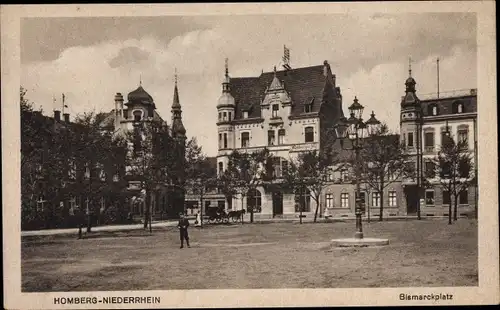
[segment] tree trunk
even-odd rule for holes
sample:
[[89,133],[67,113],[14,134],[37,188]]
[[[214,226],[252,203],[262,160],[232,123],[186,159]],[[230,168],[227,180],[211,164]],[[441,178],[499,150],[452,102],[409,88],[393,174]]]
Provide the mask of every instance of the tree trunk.
[[253,206],[250,210],[250,223],[253,223],[254,221],[254,211]]
[[383,221],[383,216],[384,200],[384,195],[383,186],[381,191],[380,189],[380,208],[379,221]]
[[457,221],[458,215],[457,217],[458,207],[458,196],[455,196],[454,199],[454,207],[453,220],[456,221]]
[[242,194],[241,203],[242,201],[242,205],[241,220],[242,225],[244,222],[244,213],[243,215],[244,207],[244,197]]
[[450,200],[449,205],[449,209],[448,220],[449,218],[448,224],[451,225],[452,223],[452,203]]
[[319,202],[317,196],[314,200],[316,204],[315,211],[314,219],[314,223],[318,222],[317,221],[318,212],[319,208]]
[[88,204],[87,213],[87,227],[86,231],[89,232],[91,232],[92,222],[92,211],[91,213],[92,208],[90,198],[87,204]]
[[[146,191],[146,197],[145,201],[146,201],[147,214],[148,214],[146,223],[149,223],[149,229],[151,234],[152,232],[152,211],[151,213],[152,205],[151,196],[149,191],[150,190]],[[147,229],[147,226],[146,227]]]
[[203,194],[201,194],[200,197],[200,228],[203,228]]
[[149,203],[148,195],[149,197],[149,192],[150,191],[146,190],[144,202],[144,229],[146,229],[148,228],[149,216],[149,206],[148,201]]

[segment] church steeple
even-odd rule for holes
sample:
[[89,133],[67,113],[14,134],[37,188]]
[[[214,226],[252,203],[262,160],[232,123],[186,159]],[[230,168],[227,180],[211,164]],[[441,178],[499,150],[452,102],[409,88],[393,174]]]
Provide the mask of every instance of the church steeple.
[[186,132],[182,122],[182,111],[179,98],[178,88],[177,81],[178,79],[177,74],[177,70],[175,70],[175,81],[173,98],[172,109],[171,108],[172,116],[172,131],[175,135],[180,136],[184,136]]

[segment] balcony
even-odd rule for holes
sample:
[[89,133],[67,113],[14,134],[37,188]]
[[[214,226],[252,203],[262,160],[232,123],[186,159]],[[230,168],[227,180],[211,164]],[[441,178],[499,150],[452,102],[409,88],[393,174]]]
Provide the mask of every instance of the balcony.
[[431,154],[435,152],[435,147],[433,146],[425,146],[424,149],[424,153],[427,154]]
[[272,117],[269,122],[270,125],[282,125],[284,122],[282,118],[283,117],[277,116],[276,117]]

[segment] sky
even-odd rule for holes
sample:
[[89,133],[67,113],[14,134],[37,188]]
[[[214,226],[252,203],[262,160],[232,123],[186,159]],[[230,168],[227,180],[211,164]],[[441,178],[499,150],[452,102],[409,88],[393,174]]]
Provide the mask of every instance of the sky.
[[257,76],[263,71],[269,72],[282,66],[283,44],[290,49],[290,63],[293,68],[319,65],[328,60],[343,95],[343,107],[345,115],[355,95],[365,107],[365,119],[374,111],[378,119],[387,123],[393,131],[398,132],[400,101],[405,89],[404,82],[408,76],[409,57],[411,58],[412,74],[417,83],[417,94],[428,94],[437,92],[437,73],[436,58],[440,59],[440,72],[439,87],[441,92],[477,87],[477,22],[475,13],[425,13],[379,14],[350,14],[308,15],[201,16],[25,18],[21,22],[21,85],[28,90],[27,96],[38,110],[41,106],[45,114],[51,115],[54,108],[61,108],[61,94],[64,92],[71,117],[89,111],[109,111],[114,108],[114,94],[120,92],[125,95],[137,88],[140,80],[145,90],[154,98],[159,114],[170,123],[175,71],[177,70],[180,102],[183,110],[183,120],[189,138],[194,136],[207,155],[216,156],[217,149],[216,107],[224,74],[224,59],[228,57],[230,77]]

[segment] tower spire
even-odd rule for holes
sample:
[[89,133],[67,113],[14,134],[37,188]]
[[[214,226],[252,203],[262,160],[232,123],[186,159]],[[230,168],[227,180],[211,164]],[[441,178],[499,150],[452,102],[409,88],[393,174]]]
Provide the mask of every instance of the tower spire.
[[230,91],[230,80],[228,66],[228,58],[225,58],[225,75],[224,80],[222,84],[223,88],[222,86],[223,93],[229,93]]
[[411,66],[412,60],[410,55],[409,60],[409,77],[413,76],[412,75],[412,71]]
[[142,74],[140,74],[140,86],[142,86]]
[[225,61],[225,77],[227,78],[229,77],[228,68],[228,59],[226,56]]
[[184,126],[182,122],[182,111],[179,98],[178,85],[178,79],[177,70],[175,67],[175,72],[174,79],[175,77],[174,90],[173,101],[171,110],[172,114],[172,130],[175,136],[177,136],[181,137],[185,136],[186,131]]

